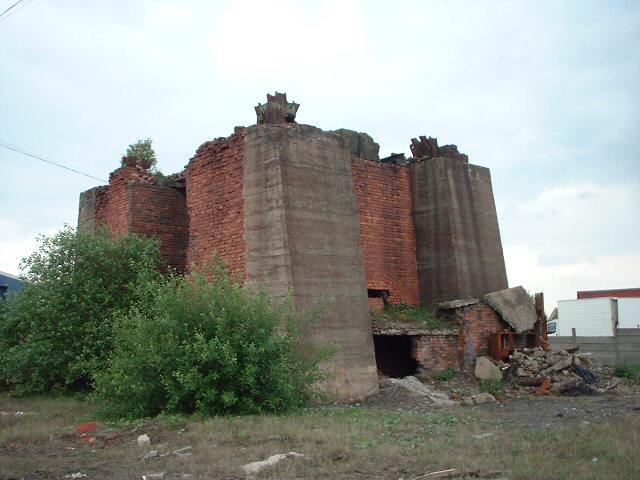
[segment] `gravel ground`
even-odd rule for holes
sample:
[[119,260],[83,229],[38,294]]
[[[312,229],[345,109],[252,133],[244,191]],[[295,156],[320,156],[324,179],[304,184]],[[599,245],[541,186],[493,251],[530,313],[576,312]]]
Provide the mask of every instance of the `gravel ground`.
[[[602,422],[621,415],[636,412],[640,415],[640,388],[628,387],[621,393],[616,392],[597,395],[571,396],[548,396],[538,397],[527,394],[521,394],[514,390],[494,403],[470,406],[460,406],[461,409],[471,409],[485,413],[495,418],[497,424],[520,426],[533,429],[556,428],[572,425]],[[357,405],[364,407],[379,408],[400,411],[404,410],[425,412],[434,411],[438,409],[428,398],[415,395],[398,386],[383,383],[379,394],[369,397]],[[458,391],[464,390],[472,394],[478,392],[478,387],[472,379],[459,379],[447,382],[427,382],[436,388],[452,394]]]

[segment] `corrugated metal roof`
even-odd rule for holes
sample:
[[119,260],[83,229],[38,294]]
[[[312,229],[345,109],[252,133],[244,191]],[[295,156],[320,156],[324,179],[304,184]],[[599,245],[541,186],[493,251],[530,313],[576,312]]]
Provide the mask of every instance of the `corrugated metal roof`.
[[22,281],[18,276],[10,274],[6,272],[0,271],[0,276],[2,276],[17,280]]

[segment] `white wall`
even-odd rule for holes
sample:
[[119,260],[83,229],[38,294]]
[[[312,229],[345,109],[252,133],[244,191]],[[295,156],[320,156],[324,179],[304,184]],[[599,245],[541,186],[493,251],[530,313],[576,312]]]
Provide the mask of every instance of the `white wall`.
[[640,328],[640,298],[618,298],[618,328]]
[[572,328],[576,329],[576,336],[613,336],[613,319],[614,311],[612,304],[616,301],[609,298],[592,298],[594,299],[562,300],[558,302],[558,336],[572,336]]

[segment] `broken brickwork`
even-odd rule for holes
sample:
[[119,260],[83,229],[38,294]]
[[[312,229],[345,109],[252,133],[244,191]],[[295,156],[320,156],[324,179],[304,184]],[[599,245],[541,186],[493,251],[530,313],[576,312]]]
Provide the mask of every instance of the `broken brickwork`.
[[[368,134],[342,129],[330,132],[294,122],[299,104],[287,101],[286,95],[277,93],[256,107],[257,125],[237,128],[231,136],[204,142],[183,171],[169,177],[169,182],[159,182],[140,161],[130,157],[111,175],[109,185],[84,192],[80,196],[79,228],[89,231],[106,224],[115,234],[134,232],[159,238],[167,264],[185,272],[219,254],[232,271],[239,272],[247,283],[269,289],[278,296],[292,291],[295,307],[302,310],[318,302],[330,305],[323,321],[309,330],[309,339],[336,344],[340,349],[332,363],[333,378],[330,389],[340,397],[360,397],[377,389],[372,333],[368,317],[368,291],[375,306],[391,303],[430,303],[475,296],[508,287],[489,170],[468,163],[468,158],[453,145],[438,147],[436,138],[411,139],[412,159],[398,153],[379,160],[379,147]],[[479,326],[461,332],[466,351],[475,350],[487,332],[496,326],[487,315],[478,313],[474,321]],[[444,338],[415,348],[445,357],[454,340]]]
[[186,261],[186,252],[189,232],[184,189],[160,185],[157,180],[149,171],[150,165],[146,165],[132,157],[124,157],[122,167],[111,173],[109,186],[98,187],[82,193],[80,199],[79,227],[85,231],[94,231],[100,225],[108,227],[113,233],[118,235],[133,232],[156,238],[160,241],[162,254],[168,265],[180,272],[185,271]]
[[476,303],[453,311],[450,321],[455,327],[454,331],[445,333],[433,332],[414,336],[414,357],[418,362],[423,372],[433,374],[445,369],[461,370],[469,373],[473,373],[476,357],[488,354],[490,334],[512,330],[502,319],[500,315],[487,303]]
[[456,313],[456,319],[460,326],[458,343],[459,347],[461,367],[464,371],[472,372],[475,365],[475,361],[476,357],[482,354],[488,354],[489,338],[491,334],[500,332],[511,329],[502,319],[498,313],[489,305],[485,303],[479,303],[459,309]]
[[447,369],[460,370],[461,366],[458,334],[454,333],[433,333],[431,334],[420,335],[413,338],[413,356],[419,364],[422,372],[427,373],[436,373]]
[[187,254],[187,265],[200,265],[212,260],[214,253],[219,254],[231,271],[244,275],[246,264],[246,249],[244,239],[243,158],[244,140],[244,129],[238,128],[236,132],[229,137],[206,142],[199,147],[194,158],[189,163],[184,174],[189,223],[189,238]]

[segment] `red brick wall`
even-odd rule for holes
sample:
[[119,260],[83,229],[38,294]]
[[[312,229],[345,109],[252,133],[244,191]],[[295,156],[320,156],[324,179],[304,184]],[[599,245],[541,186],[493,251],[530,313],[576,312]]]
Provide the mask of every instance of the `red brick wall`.
[[431,373],[435,373],[447,369],[459,370],[461,366],[459,351],[459,340],[457,334],[440,335],[424,335],[413,337],[413,357],[424,371]]
[[418,304],[418,291],[417,268],[415,252],[415,236],[412,213],[413,208],[410,173],[406,166],[380,163],[376,161],[353,158],[353,171],[357,208],[360,224],[360,232],[364,255],[367,284],[367,288],[389,290],[390,294],[389,302]]
[[508,329],[507,325],[489,304],[477,304],[456,310],[453,320],[457,321],[459,326],[457,334],[436,334],[415,336],[413,340],[413,356],[426,373],[436,373],[447,368],[463,370],[471,374],[474,370],[476,357],[488,351],[490,334]]
[[238,129],[230,137],[205,143],[198,150],[194,158],[187,167],[186,176],[186,194],[190,233],[189,243],[187,251],[187,269],[191,263],[200,264],[211,260],[214,252],[218,253],[227,264],[232,272],[239,272],[244,276],[246,261],[246,249],[244,239],[243,159],[243,149],[244,129]]
[[370,297],[369,300],[369,305],[371,309],[371,310],[378,311],[380,312],[384,310],[384,302],[382,298],[380,297]]
[[640,288],[631,288],[627,289],[598,290],[586,291],[577,291],[577,299],[595,298],[608,297],[629,298],[633,298],[640,297]]
[[188,236],[188,222],[184,192],[175,188],[158,186],[154,176],[140,166],[127,166],[116,170],[110,176],[109,186],[102,187],[97,191],[94,215],[96,224],[105,225],[116,235],[122,235],[130,232],[157,238],[161,241],[161,252],[168,265],[180,271],[184,271]]
[[106,225],[115,235],[123,235],[128,233],[130,220],[129,215],[129,182],[139,174],[137,167],[123,167],[112,172],[110,176],[110,182],[108,186],[101,187],[96,194],[95,211],[95,221],[97,225]]
[[460,309],[457,313],[457,316],[460,326],[458,339],[460,352],[461,366],[465,371],[472,372],[475,366],[475,359],[485,349],[488,354],[489,342],[489,337],[491,333],[497,333],[509,328],[499,315],[492,307],[487,304],[480,303]]
[[130,198],[131,220],[131,231],[143,235],[156,238],[161,241],[161,252],[167,264],[180,272],[184,272],[186,265],[186,253],[189,237],[186,201],[183,189],[140,184],[132,184]]

